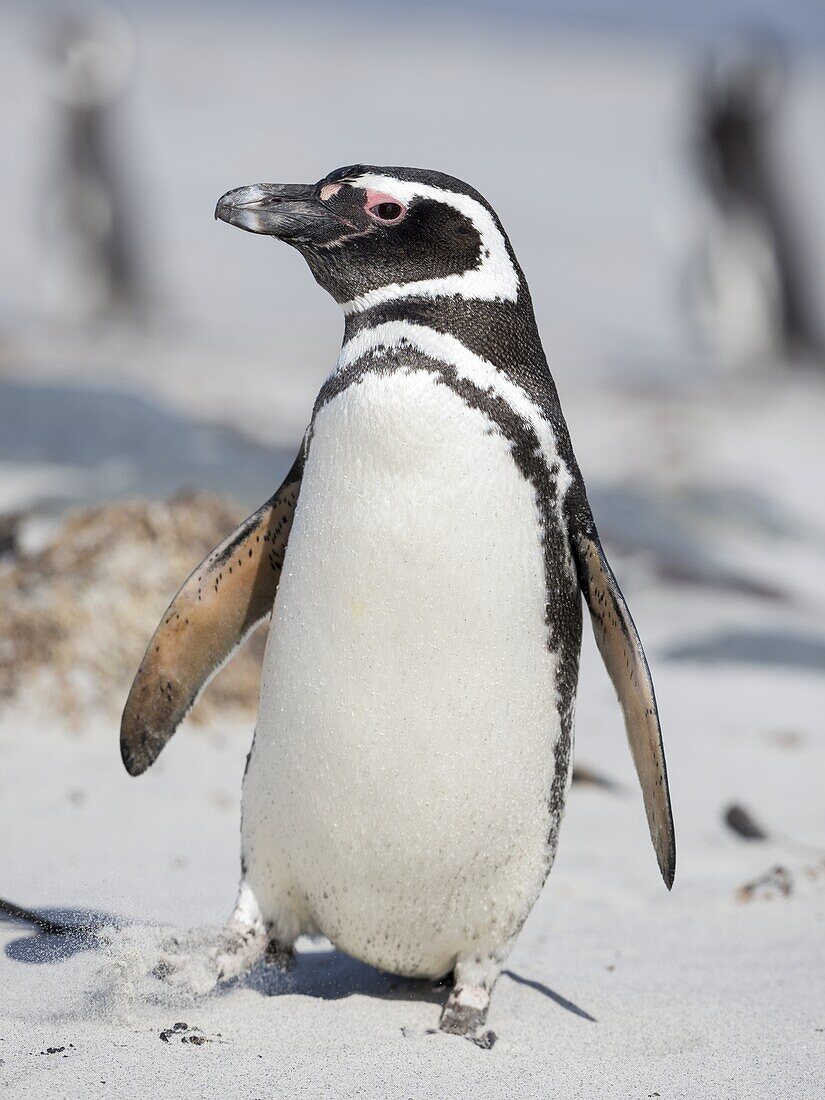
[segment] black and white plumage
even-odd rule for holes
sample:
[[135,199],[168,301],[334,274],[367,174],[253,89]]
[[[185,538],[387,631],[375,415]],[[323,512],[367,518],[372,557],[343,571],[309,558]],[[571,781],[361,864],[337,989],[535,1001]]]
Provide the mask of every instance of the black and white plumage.
[[300,454],[280,491],[192,573],[153,637],[125,708],[120,744],[127,769],[137,775],[153,761],[209,678],[259,620],[272,610],[257,729],[244,781],[241,890],[216,969],[225,977],[251,964],[272,940],[287,949],[301,932],[319,930],[350,954],[395,973],[435,979],[453,971],[455,984],[441,1019],[446,1030],[473,1034],[484,1023],[491,987],[552,865],[569,779],[584,592],[600,649],[621,701],[660,868],[670,887],[676,851],[653,686],[638,635],[601,547],[536,326],[527,284],[495,212],[476,191],[452,177],[420,170],[358,166],[334,172],[314,187],[262,185],[232,191],[219,202],[216,216],[243,229],[282,238],[303,252],[316,279],[343,307],[347,322],[339,360],[320,391]]

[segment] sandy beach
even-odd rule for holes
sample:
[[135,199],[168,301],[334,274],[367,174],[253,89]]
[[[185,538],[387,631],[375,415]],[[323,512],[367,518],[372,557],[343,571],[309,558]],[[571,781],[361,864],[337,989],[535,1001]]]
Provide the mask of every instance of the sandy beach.
[[[555,867],[497,986],[488,1023],[498,1038],[490,1051],[434,1031],[448,989],[385,975],[318,942],[303,940],[291,975],[267,965],[205,997],[187,993],[152,974],[165,938],[183,936],[197,954],[230,914],[239,872],[240,783],[254,724],[254,706],[206,706],[200,722],[187,721],[147,776],[130,779],[117,751],[125,649],[141,660],[144,627],[126,628],[116,667],[89,672],[69,634],[64,659],[106,688],[70,713],[57,669],[35,663],[12,679],[0,706],[0,895],[56,920],[96,930],[92,938],[51,936],[0,916],[0,1084],[8,1097],[346,1097],[818,1098],[825,1094],[825,628],[824,374],[813,367],[728,374],[698,354],[678,315],[678,286],[695,198],[683,175],[675,132],[692,67],[683,49],[648,42],[632,57],[623,42],[579,35],[499,38],[480,21],[463,62],[421,34],[433,74],[402,142],[382,101],[375,126],[344,133],[315,88],[304,116],[282,118],[277,140],[261,140],[261,114],[234,115],[230,105],[257,103],[271,76],[261,37],[225,34],[214,13],[197,25],[191,88],[209,88],[206,111],[173,63],[192,21],[151,8],[138,23],[146,79],[132,103],[145,175],[159,195],[187,194],[176,215],[167,201],[153,226],[165,317],[142,333],[114,328],[96,336],[43,322],[30,227],[17,223],[8,236],[18,275],[4,273],[0,366],[0,514],[22,513],[17,552],[0,558],[0,582],[65,532],[70,509],[137,497],[151,504],[186,490],[225,493],[242,515],[278,484],[340,342],[340,319],[293,254],[211,223],[211,204],[224,189],[272,170],[316,177],[340,161],[431,162],[479,182],[501,211],[531,282],[543,334],[597,520],[650,659],[662,719],[677,835],[677,879],[670,895],[661,883],[615,696],[586,623],[576,722],[576,764],[599,781],[573,783]],[[546,145],[529,154],[506,106],[485,98],[483,71],[516,81],[508,103],[541,95],[549,103]],[[478,137],[453,147],[450,127],[428,128],[440,95],[464,78],[481,100],[455,99],[458,120],[468,125],[482,113],[502,136],[494,156]],[[790,131],[810,135],[825,93],[824,69],[808,57],[795,86]],[[279,24],[278,80],[297,80],[313,51],[294,12]],[[329,59],[331,82],[345,87],[339,113],[358,108],[332,15],[313,46]],[[6,80],[26,74],[20,6],[7,19]],[[175,590],[165,572],[141,596],[147,621],[155,621]],[[724,820],[732,805],[746,811],[766,835],[747,840]],[[825,160],[810,141],[803,192],[825,178]],[[32,565],[26,600],[47,607],[51,591]],[[393,75],[389,55],[379,56],[380,79],[410,78],[410,60]],[[34,162],[7,189],[11,204],[23,196]],[[2,117],[7,137],[23,123]],[[601,199],[607,164],[617,170]],[[811,237],[825,240],[821,216]]]

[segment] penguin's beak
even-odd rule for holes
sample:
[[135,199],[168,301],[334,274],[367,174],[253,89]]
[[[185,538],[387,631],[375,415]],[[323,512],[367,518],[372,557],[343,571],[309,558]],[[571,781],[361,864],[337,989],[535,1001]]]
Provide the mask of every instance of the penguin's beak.
[[249,232],[269,235],[289,240],[308,240],[329,224],[332,214],[322,205],[315,185],[287,184],[256,184],[235,189],[228,192],[217,202],[215,218]]

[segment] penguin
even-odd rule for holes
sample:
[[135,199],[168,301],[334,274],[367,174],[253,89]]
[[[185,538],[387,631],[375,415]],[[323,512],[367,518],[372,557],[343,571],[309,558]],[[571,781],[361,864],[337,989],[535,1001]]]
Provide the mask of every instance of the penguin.
[[785,180],[787,169],[777,164],[773,138],[787,74],[787,60],[778,43],[766,38],[718,49],[705,60],[696,93],[694,153],[699,181],[705,194],[707,214],[700,247],[690,269],[687,283],[692,314],[712,347],[733,367],[768,365],[781,358],[790,363],[821,360],[823,349],[810,299],[810,280],[804,245],[796,226],[791,198]]
[[528,285],[496,212],[475,189],[449,175],[418,169],[359,165],[336,170],[314,185],[252,185],[230,191],[217,203],[216,218],[243,230],[280,239],[303,254],[315,279],[343,308],[346,330],[338,360],[320,390],[299,453],[279,490],[195,569],[162,618],[133,683],[124,711],[120,745],[126,770],[136,777],[151,765],[215,672],[263,619],[271,614],[257,724],[243,782],[241,878],[236,907],[214,958],[217,978],[237,977],[269,951],[284,959],[301,933],[321,933],[348,955],[400,976],[451,982],[440,1029],[479,1041],[501,968],[553,865],[570,776],[584,595],[600,651],[619,697],[661,874],[670,889],[675,874],[675,840],[663,746],[652,680],[636,627],[602,548],[535,321]]
[[127,181],[132,174],[123,161],[122,139],[126,128],[119,116],[135,67],[135,39],[124,16],[112,7],[70,10],[57,15],[47,29],[46,47],[55,102],[59,161],[49,172],[43,203],[49,248],[62,247],[50,265],[52,290],[60,306],[85,323],[113,317],[136,320],[143,318],[148,297],[146,274],[132,213],[135,206]]

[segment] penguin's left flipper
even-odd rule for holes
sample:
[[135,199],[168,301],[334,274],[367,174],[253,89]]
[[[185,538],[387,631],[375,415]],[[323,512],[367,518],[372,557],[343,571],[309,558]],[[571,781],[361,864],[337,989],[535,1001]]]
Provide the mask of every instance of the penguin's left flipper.
[[572,536],[571,543],[584,596],[588,606],[598,647],[622,706],[629,744],[642,789],[649,828],[662,876],[669,890],[674,880],[676,858],[674,829],[662,737],[653,685],[648,665],[638,633],[622,593],[606,558],[592,520],[586,530]]
[[206,557],[182,586],[157,627],[130,690],[121,722],[121,756],[129,774],[138,776],[151,765],[212,678],[261,621],[272,611],[303,474],[303,448],[278,492]]

